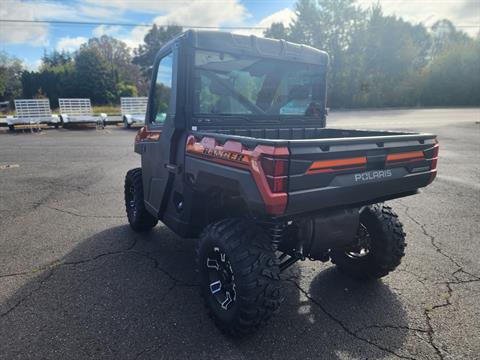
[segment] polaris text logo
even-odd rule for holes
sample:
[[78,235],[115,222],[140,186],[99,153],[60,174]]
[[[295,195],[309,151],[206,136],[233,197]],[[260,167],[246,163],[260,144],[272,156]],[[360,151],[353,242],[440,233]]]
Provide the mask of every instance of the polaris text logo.
[[354,177],[356,182],[363,181],[367,181],[385,178],[390,177],[393,175],[391,170],[379,170],[375,171],[371,171],[362,173],[355,174]]

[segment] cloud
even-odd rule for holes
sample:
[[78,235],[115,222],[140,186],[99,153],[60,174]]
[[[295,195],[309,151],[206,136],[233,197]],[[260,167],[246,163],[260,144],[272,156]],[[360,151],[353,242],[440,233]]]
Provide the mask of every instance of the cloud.
[[66,37],[60,38],[58,42],[57,41],[56,49],[57,51],[61,51],[72,52],[78,49],[82,44],[87,42],[88,38],[80,36],[76,37],[70,37]]
[[[283,8],[285,9],[280,10],[262,19],[255,25],[252,27],[268,28],[274,23],[281,23],[287,26],[295,19],[296,19],[296,15],[294,11],[288,8]],[[262,37],[264,30],[260,29],[244,29],[235,31],[234,32],[238,34],[250,35],[254,35]]]
[[113,36],[118,34],[122,29],[122,27],[120,26],[115,25],[111,26],[107,25],[100,25],[93,30],[92,33],[95,37],[101,37],[102,35],[106,35]]
[[[33,46],[43,46],[48,45],[48,37],[49,33],[47,24],[40,24],[10,23],[6,22],[2,24],[0,34],[0,42],[8,44],[19,44],[28,43]],[[19,19],[34,20],[35,18],[35,9],[31,8],[26,2],[14,1],[4,3],[0,8],[0,19],[5,20]]]
[[[95,21],[114,18],[118,21],[121,15],[122,9],[115,9],[96,6],[87,6],[81,3],[80,1],[68,4],[50,0],[37,1],[29,0],[0,0],[0,19],[5,20],[53,20],[76,21]],[[45,46],[49,45],[50,28],[48,24],[44,23],[9,23],[7,22],[2,24],[0,35],[0,42],[7,44],[26,44],[34,46]]]
[[[422,23],[426,26],[432,26],[436,21],[447,18],[452,21],[460,30],[464,31],[473,36],[474,36],[480,31],[480,5],[478,0],[439,1],[415,1],[414,6],[411,1],[397,0],[380,0],[379,2],[385,15],[395,15],[413,23]],[[359,0],[359,5],[365,9],[377,3],[377,0]]]
[[[105,6],[131,6],[138,11],[164,13],[154,18],[153,22],[160,25],[176,24],[186,26],[206,26],[221,29],[221,26],[233,25],[242,25],[251,15],[243,4],[238,0],[223,0],[222,3],[209,0],[198,0],[167,2],[163,3],[159,2],[140,1],[140,2],[116,0],[104,0],[99,3],[105,3]],[[133,49],[143,42],[144,37],[149,31],[149,27],[139,26],[133,29],[127,36],[120,39]]]
[[143,41],[145,36],[148,32],[150,28],[145,26],[136,26],[127,36],[118,38],[127,44],[127,46],[133,49],[139,46]]
[[74,11],[78,14],[80,14],[84,21],[86,17],[92,20],[97,21],[100,19],[104,19],[110,21],[114,20],[115,22],[122,21],[122,14],[126,11],[123,9],[118,9],[100,6],[98,5],[78,5],[74,7]]
[[32,71],[38,71],[40,67],[42,64],[42,60],[40,59],[38,59],[31,61],[27,59],[23,59],[23,63],[27,70]]
[[125,12],[127,11],[131,12],[150,13],[157,13],[162,12],[171,8],[178,6],[184,6],[190,2],[188,1],[179,1],[165,2],[150,0],[85,0],[85,6],[96,8],[96,7],[100,7],[121,12]]
[[211,26],[216,27],[227,24],[240,24],[250,16],[246,8],[237,0],[225,0],[220,3],[207,0],[193,0],[183,4],[179,4],[173,7],[170,5],[165,15],[158,16],[153,21],[158,24],[168,24],[173,23],[188,26]]
[[27,43],[32,46],[45,46],[49,45],[49,33],[48,26],[44,24],[27,24],[27,25],[19,23],[4,23],[0,32],[0,43],[11,44],[25,44]]

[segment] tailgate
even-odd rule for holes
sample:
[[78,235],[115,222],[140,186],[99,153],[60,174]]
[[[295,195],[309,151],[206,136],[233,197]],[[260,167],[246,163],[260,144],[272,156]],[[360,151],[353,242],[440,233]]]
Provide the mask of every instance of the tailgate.
[[406,135],[398,135],[334,139],[289,141],[290,153],[287,214],[293,214],[339,206],[372,203],[405,195],[429,184],[435,178],[438,147],[435,135],[427,134],[410,134]]

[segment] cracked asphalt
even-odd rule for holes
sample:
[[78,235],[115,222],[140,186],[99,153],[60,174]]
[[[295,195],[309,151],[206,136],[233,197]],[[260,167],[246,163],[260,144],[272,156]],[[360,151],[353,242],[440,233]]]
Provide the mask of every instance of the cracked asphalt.
[[398,270],[380,281],[366,284],[357,283],[341,275],[331,264],[306,261],[296,265],[283,275],[285,300],[279,312],[266,327],[246,339],[235,340],[224,337],[208,318],[200,297],[194,266],[194,239],[180,239],[164,226],[157,226],[151,234],[139,235],[129,229],[123,207],[123,177],[127,170],[139,166],[139,158],[133,151],[134,132],[110,125],[105,131],[87,130],[47,130],[40,134],[0,134],[0,359],[398,359],[476,359],[480,358],[480,119],[480,109],[417,110],[334,112],[329,117],[330,127],[393,129],[403,129],[438,133],[440,142],[439,175],[434,183],[418,195],[390,202],[404,224],[408,243],[407,254]]

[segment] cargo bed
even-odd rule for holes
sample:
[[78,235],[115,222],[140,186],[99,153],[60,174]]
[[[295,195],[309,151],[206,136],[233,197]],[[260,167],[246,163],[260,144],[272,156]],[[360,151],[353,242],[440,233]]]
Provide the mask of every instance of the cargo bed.
[[285,149],[288,156],[284,156],[288,164],[288,171],[280,176],[272,175],[270,180],[283,178],[286,183],[284,188],[288,198],[281,215],[292,215],[344,206],[360,206],[416,193],[418,189],[427,185],[434,179],[436,172],[436,161],[438,154],[438,147],[435,135],[425,133],[317,128],[285,128],[273,129],[264,128],[260,129],[212,129],[191,133],[207,146],[213,146],[221,152],[228,141],[228,147],[235,143],[240,143],[243,153],[261,146],[272,147],[276,149]]

